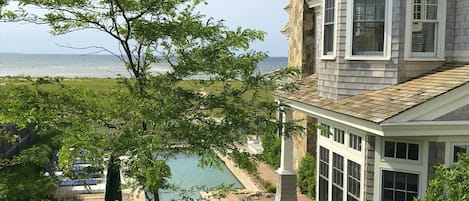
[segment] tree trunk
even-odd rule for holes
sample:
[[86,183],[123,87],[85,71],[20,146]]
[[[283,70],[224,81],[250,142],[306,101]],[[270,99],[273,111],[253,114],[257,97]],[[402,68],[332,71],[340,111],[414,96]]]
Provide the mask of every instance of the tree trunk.
[[154,200],[155,201],[160,201],[159,196],[159,192],[157,191],[155,192],[153,192]]
[[114,201],[119,200],[117,201],[122,201],[122,193],[120,187],[121,182],[120,173],[120,167],[119,160],[113,155],[111,155],[108,166],[106,180],[105,201]]

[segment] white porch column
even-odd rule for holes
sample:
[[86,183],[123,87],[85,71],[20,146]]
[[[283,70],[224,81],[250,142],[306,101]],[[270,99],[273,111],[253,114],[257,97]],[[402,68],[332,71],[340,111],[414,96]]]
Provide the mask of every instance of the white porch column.
[[[297,201],[296,186],[296,173],[293,167],[293,142],[291,137],[286,134],[285,126],[282,126],[281,132],[282,136],[281,153],[281,161],[279,169],[277,171],[277,180],[275,201]],[[291,121],[293,119],[292,115],[292,111],[288,110],[282,110],[282,107],[279,113],[279,119],[284,123]]]

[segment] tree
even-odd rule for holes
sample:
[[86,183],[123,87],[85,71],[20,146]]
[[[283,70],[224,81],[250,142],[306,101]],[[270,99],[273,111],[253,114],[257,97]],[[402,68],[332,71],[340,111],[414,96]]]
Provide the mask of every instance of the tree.
[[[262,40],[265,33],[254,30],[244,29],[229,30],[219,21],[214,20],[194,11],[195,7],[205,1],[199,0],[103,0],[98,1],[84,0],[71,1],[67,0],[19,0],[19,8],[33,7],[46,15],[40,16],[22,9],[16,12],[4,12],[4,19],[11,21],[24,21],[50,24],[52,34],[60,35],[85,29],[95,29],[110,36],[120,45],[121,53],[112,52],[105,47],[91,47],[113,54],[123,61],[132,76],[128,79],[124,79],[120,89],[99,96],[93,93],[92,97],[79,93],[62,103],[69,110],[62,113],[75,115],[77,119],[67,123],[52,121],[48,122],[53,127],[63,126],[62,145],[59,155],[62,168],[67,169],[78,155],[85,153],[84,157],[97,164],[104,164],[103,158],[111,159],[108,164],[120,163],[119,156],[129,157],[123,163],[128,168],[125,174],[136,179],[137,185],[142,186],[158,197],[155,187],[164,187],[164,177],[169,174],[156,174],[155,167],[162,168],[159,161],[163,160],[178,152],[185,151],[201,155],[205,165],[216,163],[214,150],[227,155],[227,149],[235,149],[235,142],[239,141],[244,134],[250,134],[265,128],[276,127],[276,123],[271,121],[276,105],[270,100],[260,98],[265,91],[275,86],[271,79],[257,72],[257,64],[266,57],[266,53],[249,50],[249,44],[255,40]],[[150,74],[151,65],[162,60],[168,62],[172,68],[171,72],[161,75]],[[60,114],[54,109],[43,114],[52,118]],[[189,80],[197,75],[204,75],[205,81]],[[42,125],[47,122],[40,119],[33,122],[35,126]],[[80,100],[86,100],[77,104],[83,108],[76,108],[73,104]],[[197,87],[184,86],[185,82]],[[250,124],[254,119],[258,124]],[[153,181],[163,181],[158,185]],[[28,113],[21,113],[27,117]]]
[[425,197],[425,201],[465,201],[469,200],[469,154],[461,154],[457,156],[459,159],[457,165],[446,167],[441,164],[434,167],[434,173],[429,183]]
[[[95,108],[91,107],[86,110],[87,103],[76,97],[86,97],[87,93],[81,90],[64,88],[51,83],[57,83],[60,79],[45,79],[41,78],[33,82],[19,85],[17,84],[7,84],[1,87],[0,94],[0,122],[10,122],[21,128],[32,128],[38,135],[38,141],[33,145],[25,148],[12,158],[0,160],[0,199],[5,200],[48,200],[53,198],[55,193],[56,183],[53,172],[46,172],[45,166],[49,166],[53,163],[52,158],[53,152],[61,146],[59,137],[61,133],[78,132],[79,126],[84,126],[89,119],[83,115],[75,115],[83,112],[89,114]],[[12,133],[2,132],[2,137],[6,137]]]

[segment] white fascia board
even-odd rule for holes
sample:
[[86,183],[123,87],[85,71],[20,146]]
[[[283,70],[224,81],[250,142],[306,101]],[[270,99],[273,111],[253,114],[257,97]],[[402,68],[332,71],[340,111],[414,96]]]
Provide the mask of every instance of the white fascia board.
[[306,1],[307,3],[309,8],[312,8],[320,6],[322,2],[322,0],[308,0]]
[[404,112],[386,120],[380,124],[396,123],[401,122],[409,122],[413,120],[426,121],[432,120],[455,110],[465,105],[469,104],[469,82],[463,85],[444,94],[432,99],[427,101]]
[[465,136],[469,137],[469,121],[416,121],[414,122],[395,123],[391,123],[381,124],[381,125],[386,137],[406,137],[429,136]]
[[348,115],[342,114],[328,110],[313,106],[305,104],[300,102],[282,98],[275,96],[276,101],[281,101],[293,109],[307,114],[313,117],[324,119],[335,122],[363,131],[377,135],[383,136],[383,131],[379,124],[350,116]]

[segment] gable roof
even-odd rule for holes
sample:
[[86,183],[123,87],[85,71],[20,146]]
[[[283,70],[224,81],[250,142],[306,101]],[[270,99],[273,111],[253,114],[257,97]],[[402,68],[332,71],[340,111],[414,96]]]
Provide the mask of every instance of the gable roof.
[[381,123],[386,120],[393,117],[430,100],[440,96],[452,90],[469,83],[469,65],[458,63],[449,63],[431,72],[409,81],[393,86],[379,90],[366,92],[356,96],[335,100],[319,97],[317,91],[317,75],[312,75],[302,79],[299,89],[291,92],[283,91],[275,91],[274,96],[284,99],[300,102],[312,106],[376,123]]

